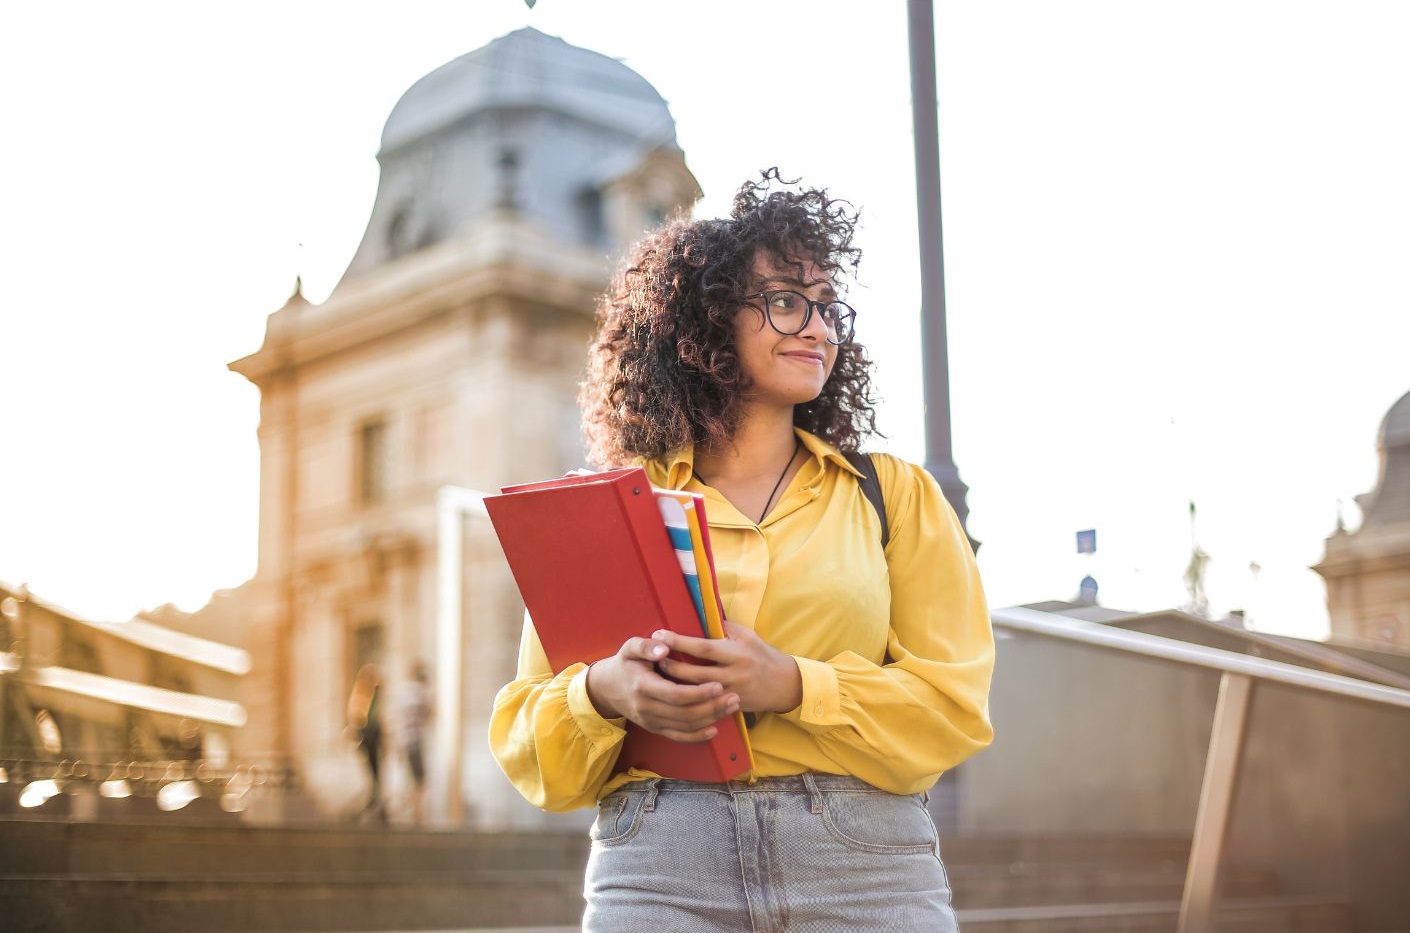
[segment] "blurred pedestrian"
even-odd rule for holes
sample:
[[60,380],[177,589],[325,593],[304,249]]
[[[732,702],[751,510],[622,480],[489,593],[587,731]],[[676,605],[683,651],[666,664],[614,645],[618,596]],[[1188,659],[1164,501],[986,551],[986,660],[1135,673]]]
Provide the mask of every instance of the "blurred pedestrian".
[[381,678],[379,669],[373,664],[365,664],[356,674],[347,705],[347,717],[349,733],[356,740],[368,770],[370,785],[367,799],[364,805],[354,816],[359,820],[369,817],[385,823],[386,815],[382,799],[380,762],[383,735],[380,704]]
[[395,730],[393,737],[405,759],[411,778],[410,800],[412,823],[421,824],[423,817],[425,775],[425,733],[434,711],[430,688],[428,667],[424,661],[416,660],[409,667],[409,680],[400,686],[397,695]]

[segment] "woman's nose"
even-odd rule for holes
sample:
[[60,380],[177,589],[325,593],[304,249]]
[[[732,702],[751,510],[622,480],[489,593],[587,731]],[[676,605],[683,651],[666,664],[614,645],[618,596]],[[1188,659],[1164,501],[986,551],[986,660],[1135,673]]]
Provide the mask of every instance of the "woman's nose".
[[823,312],[823,306],[816,304],[810,304],[808,316],[800,335],[816,340],[826,340],[827,334],[827,327]]

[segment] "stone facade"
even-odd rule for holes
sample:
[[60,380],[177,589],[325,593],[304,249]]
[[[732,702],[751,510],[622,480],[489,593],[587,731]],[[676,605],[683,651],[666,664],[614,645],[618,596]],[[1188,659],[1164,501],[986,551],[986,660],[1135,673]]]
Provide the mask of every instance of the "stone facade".
[[[17,785],[52,777],[89,791],[115,773],[137,787],[147,784],[146,796],[154,796],[160,779],[173,763],[192,769],[190,775],[178,768],[183,778],[195,776],[197,761],[206,763],[201,778],[212,804],[221,792],[217,779],[228,779],[232,741],[246,721],[246,713],[237,700],[240,678],[250,670],[251,658],[245,650],[175,631],[139,618],[117,623],[87,619],[18,587],[0,583],[0,774]],[[100,814],[94,794],[80,793],[59,812],[90,820]],[[35,812],[44,815],[62,804],[45,802]]]
[[1358,497],[1364,520],[1354,533],[1340,527],[1327,539],[1325,557],[1314,569],[1326,579],[1332,636],[1357,642],[1410,649],[1410,393],[1405,394],[1388,411],[1379,432],[1380,474],[1374,491]]
[[[576,398],[597,296],[623,246],[670,212],[690,207],[700,192],[677,147],[666,105],[645,81],[621,64],[531,30],[520,30],[437,70],[409,90],[386,123],[378,197],[361,247],[328,302],[314,306],[297,293],[270,318],[260,351],[230,365],[261,388],[261,502],[258,570],[253,585],[245,754],[289,761],[329,814],[346,808],[365,793],[356,756],[344,733],[343,709],[353,674],[362,663],[377,662],[394,686],[414,660],[436,660],[438,491],[448,486],[495,492],[502,485],[554,476],[583,465]],[[484,738],[492,695],[513,674],[523,609],[487,521],[471,519],[463,524],[461,684],[451,687],[464,715],[463,789],[470,820],[485,826],[518,803],[489,760]],[[632,106],[602,107],[603,87]],[[492,85],[508,75],[529,76],[507,88]]]

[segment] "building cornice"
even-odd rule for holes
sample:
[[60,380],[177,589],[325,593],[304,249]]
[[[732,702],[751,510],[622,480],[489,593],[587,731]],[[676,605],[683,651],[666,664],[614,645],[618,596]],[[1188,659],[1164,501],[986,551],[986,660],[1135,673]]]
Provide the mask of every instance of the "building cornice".
[[297,367],[400,332],[476,300],[501,295],[536,301],[550,306],[581,308],[584,315],[591,315],[609,270],[607,257],[551,238],[513,214],[503,214],[463,236],[407,256],[349,283],[323,305],[294,301],[269,316],[264,343],[258,351],[230,363],[228,367],[261,387],[282,371]]
[[1353,534],[1339,534],[1328,538],[1324,558],[1311,568],[1328,580],[1354,574],[1390,571],[1410,571],[1410,527],[1402,527],[1376,529],[1364,528]]

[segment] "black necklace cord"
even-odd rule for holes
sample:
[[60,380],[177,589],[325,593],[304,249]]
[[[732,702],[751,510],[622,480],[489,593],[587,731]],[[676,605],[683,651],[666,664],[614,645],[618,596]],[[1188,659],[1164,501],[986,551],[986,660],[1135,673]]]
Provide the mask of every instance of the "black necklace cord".
[[[761,523],[767,515],[770,507],[773,503],[774,497],[778,492],[788,471],[802,446],[801,441],[795,435],[795,446],[788,460],[785,464],[772,490],[756,523]],[[710,485],[692,466],[692,475],[704,485]]]
[[798,452],[801,447],[801,442],[795,436],[795,446],[790,456],[778,478],[765,504],[757,523],[761,523],[767,515],[777,493],[785,477],[796,457]]

